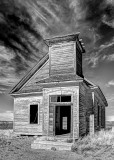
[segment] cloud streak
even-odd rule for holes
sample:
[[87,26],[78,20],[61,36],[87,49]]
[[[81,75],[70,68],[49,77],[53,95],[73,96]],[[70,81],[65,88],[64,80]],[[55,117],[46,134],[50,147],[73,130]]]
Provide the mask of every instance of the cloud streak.
[[7,112],[0,113],[0,121],[13,121],[14,116],[13,118],[13,112],[11,111],[5,111]]
[[114,39],[112,39],[112,40],[99,46],[100,47],[95,47],[92,52],[90,51],[91,52],[87,57],[86,59],[85,57],[85,61],[88,63],[86,64],[90,64],[92,68],[98,67],[99,64],[103,62],[109,63],[108,62],[114,61]]
[[[27,62],[27,61],[30,62],[33,60],[37,59],[40,57],[38,53],[39,53],[38,42],[43,41],[42,37],[36,28],[35,23],[32,18],[31,14],[29,12],[27,7],[23,4],[22,5],[22,1],[16,0],[4,0],[0,1],[0,45],[5,47],[10,53],[11,51],[13,55],[11,59],[11,64],[14,64],[16,73],[20,73],[21,71],[25,70],[29,67],[30,67]],[[3,50],[2,52],[1,50],[1,56],[2,54]]]
[[[8,38],[8,46],[7,44],[3,50],[3,46],[0,53],[1,65],[0,67],[1,87],[5,78],[6,78],[6,86],[12,86],[15,78],[15,83],[32,67],[41,59],[48,50],[43,42],[42,38],[49,38],[55,36],[74,33],[81,31],[81,37],[85,44],[87,52],[86,51],[84,64],[94,69],[102,62],[109,62],[113,60],[113,52],[114,22],[114,3],[110,0],[83,0],[66,0],[62,1],[58,0],[17,0],[5,0],[2,2],[8,2],[8,6],[4,4],[5,6],[6,15],[2,14],[4,13],[1,6],[0,15],[0,23],[3,25],[5,22],[7,24],[6,31],[8,30],[5,41]],[[8,48],[9,40],[14,47],[14,51],[11,50],[11,46]],[[10,30],[13,28],[12,32],[9,32],[9,28]],[[16,37],[14,36],[16,32]],[[11,38],[13,34],[13,39]],[[18,40],[18,43],[15,41]]]

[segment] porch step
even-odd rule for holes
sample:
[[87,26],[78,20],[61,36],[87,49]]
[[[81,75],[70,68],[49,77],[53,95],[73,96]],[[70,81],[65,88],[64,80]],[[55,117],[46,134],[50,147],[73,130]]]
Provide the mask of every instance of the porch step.
[[45,136],[37,137],[35,141],[35,142],[44,141],[55,141],[53,142],[57,141],[66,142],[69,142],[67,141],[71,139],[69,135],[64,135],[60,136]]
[[31,144],[31,148],[34,149],[40,149],[55,150],[71,150],[71,147],[73,143],[62,142],[58,141],[54,142],[55,141],[45,141],[47,140],[40,141],[36,140]]

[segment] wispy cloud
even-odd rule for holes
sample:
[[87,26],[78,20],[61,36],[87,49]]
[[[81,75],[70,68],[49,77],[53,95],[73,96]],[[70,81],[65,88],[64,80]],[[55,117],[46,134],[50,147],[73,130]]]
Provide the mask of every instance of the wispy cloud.
[[[114,105],[114,94],[109,94],[109,96],[108,94],[106,98],[107,100],[109,105],[108,110],[109,110],[114,110],[113,103]],[[113,115],[113,111],[112,112]]]
[[85,62],[86,60],[89,66],[90,64],[92,68],[95,68],[97,65],[99,61],[99,55],[97,53],[96,55],[94,54],[92,55],[88,56],[90,57],[85,58]]
[[[81,37],[85,44],[87,50],[86,55],[85,61],[87,66],[94,68],[98,66],[100,62],[104,61],[109,62],[114,60],[114,55],[113,57],[114,51],[113,46],[114,41],[112,40],[114,36],[114,30],[113,25],[114,27],[113,13],[114,5],[113,1],[109,0],[103,0],[99,1],[99,0],[94,1],[88,0],[82,1],[84,0],[66,0],[62,1],[58,0],[28,0],[22,1],[24,0],[18,0],[22,5],[26,6],[28,12],[32,18],[35,25],[41,35],[45,38],[50,38],[54,36],[69,34],[79,32],[81,33]],[[27,71],[35,65],[38,60],[42,58],[46,52],[45,45],[41,45],[37,39],[33,41],[34,37],[30,37],[30,42],[34,42],[34,46],[38,46],[39,52],[34,51],[37,58],[36,59],[33,55],[31,51],[26,54],[18,54],[9,52],[2,48],[2,50],[0,53],[0,76],[1,82],[0,80],[1,87],[4,83],[5,85],[13,87],[14,83],[12,82],[17,81],[23,77]],[[19,36],[22,36],[22,32],[18,32]],[[27,46],[29,41],[27,37]],[[40,53],[40,49],[43,50]],[[5,91],[7,89],[3,87]],[[13,7],[10,7],[10,11],[11,9]],[[31,61],[30,57],[33,59]],[[17,13],[17,9],[15,13]],[[33,51],[34,49],[32,45]],[[8,79],[5,81],[3,80]],[[7,12],[8,14],[8,9]]]
[[110,61],[114,61],[114,54],[110,55],[106,58]]
[[111,87],[114,86],[114,80],[109,81],[106,85],[107,87]]
[[109,42],[107,42],[99,46],[95,47],[94,48],[91,52],[90,50],[89,53],[87,57],[86,56],[85,60],[87,63],[87,64],[91,65],[92,69],[93,68],[97,67],[100,63],[104,62],[107,63],[113,61],[114,61],[114,38]]
[[108,62],[114,61],[114,54],[109,55],[107,56],[108,55],[104,55],[102,59],[105,60],[110,61]]

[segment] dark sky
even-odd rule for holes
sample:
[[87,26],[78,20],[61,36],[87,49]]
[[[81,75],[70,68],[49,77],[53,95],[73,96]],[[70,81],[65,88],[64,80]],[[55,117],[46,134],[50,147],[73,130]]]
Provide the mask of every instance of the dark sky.
[[[9,32],[9,28],[5,28],[7,32],[3,32],[2,28],[0,28],[0,33],[4,38],[0,38],[0,90],[1,94],[0,99],[0,117],[4,112],[4,116],[11,115],[13,110],[13,99],[8,96],[9,91],[25,74],[32,67],[36,64],[47,51],[47,49],[42,39],[50,38],[54,36],[58,36],[62,35],[75,33],[80,32],[80,38],[82,38],[85,46],[86,52],[83,56],[83,68],[85,77],[92,81],[94,83],[100,86],[103,92],[107,99],[109,106],[107,109],[107,115],[108,119],[114,119],[114,0],[31,0],[3,0],[8,1],[9,5],[5,8],[7,11],[6,17],[2,15],[3,11],[4,10],[0,10],[0,25],[2,26],[9,23],[11,27],[11,33]],[[21,45],[21,42],[28,42],[28,37],[33,40],[33,33],[31,29],[34,25],[36,30],[37,30],[38,36],[34,38],[34,49],[32,45],[32,51],[26,44],[22,47],[19,53],[20,45],[14,43],[16,39]],[[21,19],[23,19],[23,16],[28,17],[23,20],[26,21],[27,19],[27,24],[30,25],[27,29],[24,24],[20,23],[18,25],[15,23],[17,19],[16,18],[14,22],[14,17],[21,15]],[[16,46],[15,50],[12,50],[12,44]],[[26,48],[26,52],[23,52],[22,48]],[[7,37],[11,43],[6,41]],[[12,37],[16,32],[16,37]],[[14,1],[14,5],[10,4]],[[24,37],[22,40],[20,37]],[[13,20],[11,19],[13,15]],[[2,2],[0,5],[3,5]]]

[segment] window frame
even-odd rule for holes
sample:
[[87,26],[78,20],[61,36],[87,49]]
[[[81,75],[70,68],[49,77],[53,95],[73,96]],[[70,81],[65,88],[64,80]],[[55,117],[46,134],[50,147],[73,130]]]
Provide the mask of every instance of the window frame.
[[[39,125],[41,123],[39,122],[40,118],[39,120],[40,115],[39,114],[40,114],[39,109],[39,103],[31,103],[29,106],[29,124],[32,125]],[[37,105],[38,109],[38,121],[37,123],[30,123],[30,109],[31,105]]]
[[[50,95],[49,100],[50,103],[72,103],[72,95],[70,94],[66,95],[68,94],[62,94],[64,95],[58,94],[56,95]],[[61,100],[61,96],[70,96],[71,98],[71,100],[69,101],[62,102]],[[59,97],[60,95],[60,102],[54,101],[52,101],[52,97],[57,97],[58,96]]]

